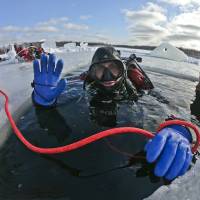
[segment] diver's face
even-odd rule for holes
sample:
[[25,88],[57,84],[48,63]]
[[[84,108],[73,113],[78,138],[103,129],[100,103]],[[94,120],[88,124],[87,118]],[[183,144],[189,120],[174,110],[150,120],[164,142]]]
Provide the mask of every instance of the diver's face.
[[109,70],[112,74],[114,77],[112,78],[117,78],[120,74],[120,70],[118,66],[113,62],[108,62],[106,63],[98,64],[96,68],[96,75],[99,80],[101,80],[103,75],[104,75],[105,71],[108,71]]
[[96,79],[99,80],[100,84],[106,87],[107,88],[114,86],[116,83],[118,78],[122,76],[123,72],[123,71],[122,67],[118,65],[114,62],[110,61],[112,62],[109,62],[97,64],[94,67],[94,71]]

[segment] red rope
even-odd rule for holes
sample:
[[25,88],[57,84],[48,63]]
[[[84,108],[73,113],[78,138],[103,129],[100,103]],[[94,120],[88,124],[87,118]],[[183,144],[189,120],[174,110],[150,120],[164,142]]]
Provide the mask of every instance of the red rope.
[[[155,135],[150,132],[142,129],[131,127],[127,127],[115,128],[103,131],[88,137],[80,140],[71,144],[59,147],[51,148],[43,148],[32,145],[29,141],[25,139],[25,138],[17,127],[14,120],[11,115],[9,111],[8,106],[9,99],[7,95],[1,90],[0,89],[0,94],[4,95],[5,101],[5,111],[12,128],[14,132],[20,141],[29,149],[34,152],[42,154],[55,154],[67,152],[80,148],[84,146],[93,142],[112,135],[122,134],[129,133],[134,133],[143,135],[147,137],[148,138],[153,138],[154,136]],[[200,143],[200,135],[196,126],[188,122],[177,120],[170,120],[160,125],[159,130],[167,126],[174,124],[184,125],[189,127],[193,129],[196,134],[197,138],[197,141],[195,145],[191,151],[196,152],[198,147]]]

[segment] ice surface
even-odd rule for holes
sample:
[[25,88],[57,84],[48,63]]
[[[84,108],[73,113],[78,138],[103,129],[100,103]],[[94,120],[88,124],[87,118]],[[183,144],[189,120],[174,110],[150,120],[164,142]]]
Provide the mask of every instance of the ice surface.
[[[10,109],[13,113],[29,99],[32,91],[30,84],[33,78],[32,63],[5,64],[4,62],[0,64],[0,89],[4,90],[9,95],[10,99]],[[197,81],[198,79],[200,67],[190,63],[182,62],[178,62],[170,60],[158,58],[150,57],[148,55],[148,51],[124,49],[120,48],[122,52],[122,56],[127,56],[132,53],[142,56],[143,60],[142,65],[146,71],[152,71],[152,72],[165,74],[176,77],[182,79],[187,79],[193,81]],[[183,176],[173,181],[171,185],[167,186],[163,186],[158,189],[154,194],[146,199],[151,199],[155,200],[159,199],[166,200],[187,199],[194,200],[199,199],[200,194],[199,190],[200,182],[200,161],[197,161],[194,167]],[[93,49],[87,50],[90,48],[86,46],[83,47],[88,49],[84,51],[79,51],[79,46],[74,53],[72,49],[68,52],[64,50],[57,53],[58,58],[63,58],[65,63],[63,73],[65,73],[85,65],[89,65],[92,56],[94,52]],[[0,97],[0,129],[5,124],[6,120],[5,114],[3,111],[3,103],[4,101],[2,97]],[[5,140],[0,134],[0,146]]]
[[200,185],[200,161],[199,159],[195,165],[194,165],[190,171],[189,171],[183,176],[176,179],[168,186],[164,186],[160,187],[157,191],[153,193],[150,197],[146,198],[146,200],[192,200],[196,200],[200,199],[200,193],[199,189]]
[[147,55],[143,56],[142,55],[143,60],[141,64],[141,65],[145,70],[149,70],[150,71],[164,74],[176,77],[177,78],[184,78],[193,81],[198,81],[200,66],[195,64],[184,62],[178,62],[176,61],[159,58],[151,57]]

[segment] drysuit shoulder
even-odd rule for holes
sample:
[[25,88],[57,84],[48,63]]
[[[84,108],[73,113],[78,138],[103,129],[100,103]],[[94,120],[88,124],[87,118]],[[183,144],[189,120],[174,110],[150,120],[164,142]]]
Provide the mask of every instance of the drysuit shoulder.
[[151,81],[144,71],[142,69],[135,61],[132,61],[127,63],[127,75],[129,79],[136,88],[138,91],[143,90],[149,90],[154,88],[154,87]]

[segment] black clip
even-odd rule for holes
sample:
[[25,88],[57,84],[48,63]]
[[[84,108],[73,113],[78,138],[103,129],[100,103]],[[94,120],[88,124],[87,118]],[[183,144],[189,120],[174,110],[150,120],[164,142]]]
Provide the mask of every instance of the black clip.
[[31,87],[34,88],[35,88],[35,82],[33,82],[35,81],[31,82]]

